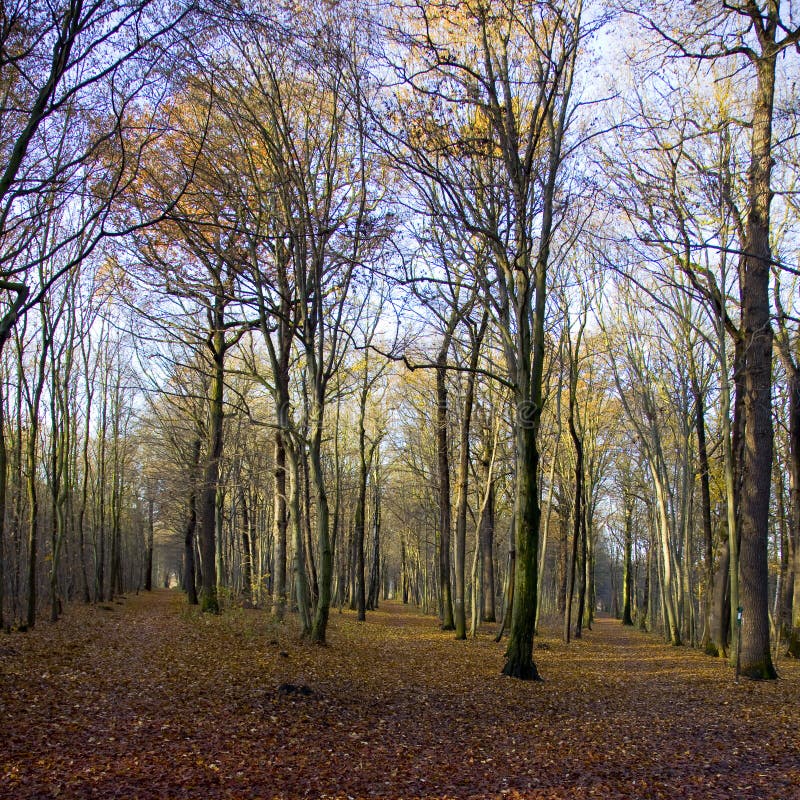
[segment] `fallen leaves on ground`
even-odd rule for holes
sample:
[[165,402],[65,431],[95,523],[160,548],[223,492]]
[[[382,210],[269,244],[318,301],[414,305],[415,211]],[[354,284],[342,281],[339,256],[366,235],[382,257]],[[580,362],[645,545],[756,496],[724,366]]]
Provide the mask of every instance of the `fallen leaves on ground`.
[[162,591],[102,607],[75,607],[55,626],[42,623],[31,633],[0,636],[0,798],[123,798],[127,800],[233,798],[504,798],[508,800],[572,798],[743,798],[791,800],[800,796],[800,666],[781,660],[779,682],[735,684],[728,665],[604,619],[570,647],[545,635],[546,649],[536,653],[544,683],[525,683],[502,677],[503,645],[494,643],[488,631],[476,641],[459,642],[437,629],[435,620],[390,602],[359,624],[352,613],[332,613],[328,647],[320,648],[299,640],[293,620],[279,625],[264,611],[234,610],[215,618],[187,608],[180,594]]

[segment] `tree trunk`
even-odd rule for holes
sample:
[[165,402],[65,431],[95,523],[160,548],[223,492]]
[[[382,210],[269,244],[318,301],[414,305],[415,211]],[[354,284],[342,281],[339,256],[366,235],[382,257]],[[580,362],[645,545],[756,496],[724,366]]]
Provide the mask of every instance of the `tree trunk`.
[[197,523],[197,473],[199,466],[201,446],[201,441],[198,436],[193,442],[191,467],[189,479],[189,491],[187,503],[187,519],[184,536],[184,580],[189,605],[198,605],[195,556],[195,535]]
[[286,451],[281,432],[276,430],[274,441],[274,456],[275,460],[274,475],[274,510],[273,521],[275,541],[274,576],[272,606],[272,612],[280,620],[284,619],[287,597],[286,579],[287,575],[287,530],[288,526],[287,511],[287,498]]
[[366,502],[369,467],[367,456],[365,421],[368,392],[368,386],[365,366],[364,381],[361,388],[359,412],[359,459],[358,490],[354,515],[353,534],[353,551],[355,559],[354,567],[355,571],[354,603],[358,621],[366,621],[365,532]]
[[505,583],[504,592],[504,599],[505,601],[501,626],[495,638],[495,642],[500,642],[506,629],[510,628],[511,625],[514,595],[516,564],[516,555],[514,542],[516,527],[512,520],[512,524],[509,536],[510,540],[508,558],[508,566]]
[[566,610],[567,594],[569,575],[569,543],[568,520],[567,515],[563,513],[564,510],[562,506],[559,510],[559,578],[557,586],[557,611],[563,619]]
[[460,640],[466,639],[466,583],[465,579],[466,559],[466,537],[468,501],[470,452],[470,434],[474,396],[476,371],[480,354],[480,348],[488,320],[488,314],[484,313],[480,328],[473,337],[468,374],[466,380],[464,403],[459,436],[459,462],[457,480],[455,563],[455,639]]
[[202,569],[201,608],[203,612],[219,613],[219,604],[217,594],[216,508],[221,458],[223,449],[224,394],[224,357],[225,353],[224,330],[224,300],[220,290],[214,300],[214,326],[210,343],[213,368],[210,385],[209,400],[208,449],[200,491],[198,515]]
[[[481,618],[483,622],[495,622],[496,618],[495,599],[495,579],[493,554],[495,521],[495,496],[494,481],[489,479],[487,504],[481,522],[479,533],[480,538],[481,558],[482,610]],[[483,465],[488,480],[490,467],[488,462]]]
[[587,588],[589,581],[590,562],[587,539],[588,535],[586,522],[585,501],[584,499],[583,508],[583,512],[581,516],[580,525],[581,555],[581,566],[578,599],[578,606],[575,623],[574,635],[576,639],[582,638],[582,631],[586,606]]
[[311,605],[315,609],[318,602],[320,589],[314,550],[314,543],[312,533],[311,497],[312,493],[309,460],[311,458],[310,454],[303,452],[301,465],[303,480],[303,491],[302,495],[303,507],[302,521],[306,542],[305,550],[307,565],[307,572],[309,580],[309,588]]
[[768,530],[773,447],[771,396],[773,333],[770,316],[769,282],[772,257],[769,238],[770,230],[772,118],[775,75],[775,53],[768,52],[756,62],[758,79],[753,112],[747,226],[744,247],[744,265],[741,289],[742,305],[742,331],[744,343],[744,456],[742,468],[740,571],[740,604],[743,610],[741,629],[741,674],[754,679],[771,679],[777,677],[770,653],[768,579]]
[[38,523],[39,513],[38,496],[36,482],[36,443],[38,436],[38,424],[33,418],[29,426],[27,449],[27,493],[29,518],[28,525],[28,592],[26,621],[29,628],[34,628],[36,620],[37,594],[37,583]]
[[0,630],[4,629],[5,625],[4,607],[5,599],[5,547],[4,549],[8,477],[8,460],[5,425],[5,413],[4,384],[0,379]]
[[288,507],[289,521],[291,525],[294,549],[293,570],[294,589],[303,637],[311,633],[310,597],[306,572],[303,529],[300,512],[300,467],[293,443],[286,448],[287,463],[289,470],[289,486]]
[[792,356],[789,352],[784,352],[784,364],[789,377],[788,386],[789,401],[787,410],[789,419],[789,508],[787,516],[789,523],[787,554],[789,558],[789,567],[784,587],[784,592],[782,622],[786,629],[786,634],[790,644],[789,653],[795,657],[800,658],[800,370],[796,356]]
[[333,552],[330,537],[330,526],[328,501],[321,458],[322,426],[322,415],[321,402],[314,411],[316,421],[309,449],[309,463],[316,501],[316,516],[317,538],[319,546],[319,567],[318,600],[311,633],[311,640],[318,644],[325,644],[330,605],[333,564]]
[[28,407],[29,417],[28,435],[26,451],[28,509],[29,513],[28,532],[28,583],[27,624],[29,628],[35,627],[37,603],[37,567],[39,508],[37,486],[37,477],[38,473],[36,460],[39,425],[39,411],[46,373],[47,354],[52,341],[47,325],[42,325],[42,345],[31,399]]
[[436,373],[437,413],[436,420],[438,478],[439,488],[439,584],[442,615],[441,622],[442,630],[455,630],[453,611],[450,576],[451,506],[450,476],[448,444],[448,404],[445,366],[449,344],[449,337],[439,352]]
[[632,498],[625,496],[625,518],[623,568],[623,601],[622,624],[626,626],[634,625],[631,611],[632,603],[632,539],[633,503]]
[[95,592],[95,602],[102,602],[105,598],[105,558],[106,536],[106,489],[107,461],[106,455],[107,445],[108,405],[108,395],[107,376],[104,372],[102,380],[102,395],[100,421],[100,426],[98,431],[99,443],[99,472],[97,489],[98,501],[96,535]]
[[246,600],[253,602],[252,582],[253,562],[253,555],[252,548],[250,511],[244,486],[240,477],[239,492],[239,499],[242,516],[242,569],[243,573],[242,580],[243,595]]
[[154,500],[151,495],[148,499],[148,522],[147,545],[145,557],[145,591],[151,592],[152,588],[152,577],[154,549]]
[[657,522],[660,544],[659,548],[661,585],[663,600],[662,604],[665,625],[667,629],[667,637],[670,643],[677,646],[681,644],[680,629],[675,603],[675,592],[673,568],[674,560],[671,541],[669,517],[665,489],[656,465],[651,462],[650,469],[656,493],[656,500]]
[[708,455],[705,427],[704,398],[699,383],[694,359],[690,359],[692,392],[695,403],[696,432],[698,448],[698,460],[701,495],[701,513],[703,530],[705,585],[703,597],[703,629],[701,647],[708,653],[713,646],[711,628],[711,612],[714,595],[714,563]]
[[652,542],[648,542],[647,553],[645,561],[644,580],[642,591],[642,604],[639,610],[639,629],[645,632],[648,628],[648,616],[652,613],[651,606],[651,583],[652,561]]
[[381,509],[381,500],[380,489],[377,482],[378,475],[376,471],[373,498],[373,518],[372,527],[373,531],[372,548],[372,560],[370,572],[369,590],[367,599],[369,611],[378,609],[381,576],[380,547]]
[[[572,380],[570,382],[570,404],[569,427],[576,455],[574,474],[573,531],[571,556],[569,564],[568,592],[565,601],[564,632],[564,639],[566,643],[570,643],[572,620],[572,610],[574,595],[576,571],[578,566],[579,545],[581,540],[581,531],[583,492],[583,444],[576,428],[574,414],[575,399]],[[580,630],[581,620],[576,620],[576,638],[580,638]],[[585,587],[585,568],[584,566],[582,581]]]
[[554,449],[551,459],[551,464],[548,481],[548,491],[543,529],[541,538],[538,571],[538,582],[537,593],[539,600],[537,607],[536,629],[538,630],[539,620],[543,603],[541,601],[546,562],[550,526],[552,515],[555,471],[561,435],[561,401],[562,383],[560,377],[556,393],[556,413],[557,426]]
[[516,460],[517,468],[514,517],[515,521],[516,562],[510,634],[503,674],[523,680],[541,680],[533,659],[533,643],[536,609],[537,568],[540,513],[537,479],[539,466],[539,455],[536,442],[536,428],[532,425],[518,424],[516,432],[517,456]]

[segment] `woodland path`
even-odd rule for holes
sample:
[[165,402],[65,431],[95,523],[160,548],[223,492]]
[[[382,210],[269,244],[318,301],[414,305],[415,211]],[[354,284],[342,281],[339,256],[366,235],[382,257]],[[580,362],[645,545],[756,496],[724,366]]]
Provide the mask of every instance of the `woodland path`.
[[[570,647],[545,634],[536,659],[545,683],[522,683],[499,676],[504,646],[493,643],[488,630],[476,641],[456,642],[429,618],[390,602],[359,625],[352,613],[333,613],[328,648],[318,648],[300,641],[291,622],[281,627],[260,611],[232,610],[219,617],[200,616],[178,593],[161,591],[98,607],[71,607],[58,625],[41,624],[29,634],[0,635],[0,798],[198,798],[634,798],[800,798],[800,666],[781,659],[779,682],[734,684],[729,667],[686,648],[669,648],[657,639],[605,618]],[[308,695],[285,686],[309,688]]]

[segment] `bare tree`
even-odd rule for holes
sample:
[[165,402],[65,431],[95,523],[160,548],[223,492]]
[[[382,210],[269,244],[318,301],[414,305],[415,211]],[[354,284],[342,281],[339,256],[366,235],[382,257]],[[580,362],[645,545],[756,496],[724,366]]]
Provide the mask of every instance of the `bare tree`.
[[[547,3],[496,3],[460,6],[456,15],[448,4],[432,3],[413,9],[397,36],[408,57],[396,68],[416,98],[392,110],[398,126],[399,160],[422,195],[430,199],[429,184],[437,186],[436,214],[442,225],[454,219],[487,250],[486,269],[476,276],[492,321],[502,337],[509,386],[513,386],[517,417],[514,428],[516,455],[515,532],[517,557],[512,623],[504,673],[522,679],[539,678],[532,656],[536,601],[539,524],[539,449],[537,441],[543,400],[544,339],[548,269],[555,230],[561,210],[557,203],[561,167],[566,154],[565,135],[573,118],[572,91],[577,57],[584,34],[581,2],[557,8]],[[463,36],[465,29],[473,32],[472,38]]]

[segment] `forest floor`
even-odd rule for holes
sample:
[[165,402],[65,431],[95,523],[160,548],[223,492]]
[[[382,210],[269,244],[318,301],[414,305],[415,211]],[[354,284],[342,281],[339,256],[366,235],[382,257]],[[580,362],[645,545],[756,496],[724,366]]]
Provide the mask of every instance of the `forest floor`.
[[545,682],[528,684],[500,676],[504,645],[494,643],[488,629],[475,641],[458,642],[437,628],[436,620],[389,602],[359,625],[351,612],[332,613],[328,647],[320,648],[299,640],[293,621],[281,626],[261,611],[235,609],[213,618],[188,608],[179,592],[160,591],[101,606],[71,607],[56,626],[43,622],[27,634],[0,635],[0,798],[10,798],[193,798],[533,798],[800,798],[800,664],[781,658],[779,681],[735,684],[728,665],[686,648],[670,648],[654,637],[601,618],[583,639],[568,646],[552,635],[537,639],[536,662]]

